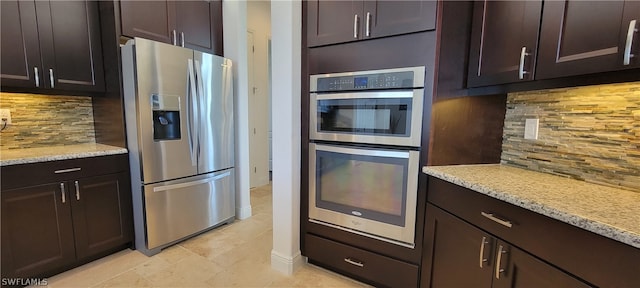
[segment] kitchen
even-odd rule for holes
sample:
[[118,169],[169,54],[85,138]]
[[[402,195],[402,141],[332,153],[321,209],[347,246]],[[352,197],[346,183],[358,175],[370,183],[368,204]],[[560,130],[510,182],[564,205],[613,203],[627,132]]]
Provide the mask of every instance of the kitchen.
[[[274,127],[278,127],[282,130],[274,129],[274,147],[279,147],[278,151],[274,151],[274,181],[273,198],[280,200],[274,202],[274,211],[279,211],[274,216],[274,223],[283,223],[282,226],[276,224],[273,228],[274,239],[271,263],[281,263],[280,267],[285,267],[281,270],[292,269],[293,263],[300,263],[301,257],[297,251],[301,248],[299,239],[303,236],[299,232],[301,227],[299,225],[306,217],[300,218],[300,215],[305,213],[304,207],[292,204],[293,203],[304,203],[305,196],[296,191],[302,191],[307,188],[300,189],[305,186],[304,181],[301,181],[301,176],[298,171],[307,169],[301,163],[306,163],[296,151],[301,151],[300,144],[309,141],[302,141],[306,139],[301,136],[301,120],[300,115],[302,106],[301,101],[306,101],[293,95],[300,95],[298,91],[303,91],[302,95],[306,94],[305,90],[308,85],[301,84],[300,81],[291,81],[291,83],[282,83],[287,81],[274,81],[273,93],[274,103],[280,103],[277,118],[274,112]],[[506,112],[506,103],[501,103],[507,99],[503,94],[502,97],[465,97],[461,98],[453,97],[448,101],[436,102],[434,105],[442,108],[434,109],[431,118],[425,116],[424,119],[433,119],[433,125],[445,123],[452,123],[448,126],[432,130],[434,139],[442,139],[443,142],[435,141],[431,149],[430,164],[444,164],[449,159],[439,158],[452,153],[446,153],[448,149],[456,151],[460,158],[481,157],[478,152],[478,146],[481,146],[481,151],[486,151],[481,153],[495,155],[495,146],[498,146],[498,153],[502,150],[502,126],[507,127],[503,118],[497,121],[486,118],[479,119],[477,118],[467,118],[468,120],[473,119],[473,121],[464,121],[466,113],[461,114],[458,109],[463,109],[460,107],[488,107],[488,109],[502,110],[502,114]],[[294,63],[298,63],[300,57],[292,57],[292,55],[300,55],[300,51],[302,50],[299,38],[287,38],[283,39],[277,37],[300,37],[300,32],[291,31],[294,36],[278,34],[274,28],[272,38],[274,59],[283,59],[279,61],[274,60],[275,63],[291,64],[282,66],[285,67],[296,67]],[[272,10],[272,13],[284,13],[282,14],[276,14],[280,17],[272,17],[274,26],[279,27],[297,27],[292,24],[303,19],[299,13],[301,9],[300,3],[272,3],[277,9]],[[447,45],[454,45],[458,42],[450,38],[449,42],[442,41],[440,49],[440,62],[447,60],[449,65],[455,73],[451,72],[450,76],[457,76],[456,68],[460,68],[460,71],[466,71],[466,63],[459,63],[454,60],[461,58],[454,53],[463,53],[463,55],[469,52],[463,48],[452,49],[453,46],[444,47]],[[422,48],[420,55],[410,54],[419,49],[410,49],[400,50],[409,55],[405,58],[422,59],[426,57],[435,57],[435,47],[430,46],[423,41],[414,43]],[[228,14],[233,17],[225,17],[225,36],[228,30],[237,29],[235,35],[244,35],[245,28],[239,28],[229,27],[226,21],[234,21],[231,19],[242,19],[242,7],[228,7],[230,12],[239,14]],[[282,77],[294,79],[303,79],[302,84],[309,80],[305,78],[305,74],[299,75],[297,71],[283,70],[278,73],[273,73],[273,75],[283,75]],[[389,39],[397,39],[392,37],[388,37],[377,40],[371,40],[355,42],[351,43],[354,47],[363,43],[383,43],[387,47],[394,47],[395,44]],[[329,45],[324,49],[317,49],[312,51],[321,51],[318,57],[324,56],[322,51],[327,50],[328,55],[340,58],[345,64],[344,59],[331,47],[342,47],[334,45]],[[243,53],[241,49],[235,50],[233,48],[229,49],[225,48],[225,56],[235,59],[233,53],[237,53],[237,59],[241,59]],[[479,135],[467,135],[463,133],[445,133],[447,129],[453,129],[459,131],[466,131],[466,130],[487,132]],[[346,67],[341,71],[367,70],[383,68],[392,68],[390,67],[363,67],[367,65],[363,64],[361,66],[352,68]],[[462,145],[460,139],[465,137],[470,137],[477,142],[473,143],[476,149],[469,149],[470,145]],[[495,141],[492,143],[484,143],[480,141],[485,133],[494,133],[488,136],[498,140],[497,145]],[[455,92],[455,87],[447,87],[445,82],[439,82],[437,86],[439,91],[451,91]],[[627,73],[631,75],[623,75],[619,77],[627,77],[625,82],[639,79],[631,73]],[[504,93],[494,91],[500,87],[493,86],[486,89],[487,93]],[[407,61],[398,66],[416,66],[415,62]],[[380,59],[371,59],[368,65],[372,66],[384,64],[371,63],[377,61],[383,61]],[[462,29],[452,24],[449,26],[443,26],[442,29]],[[444,10],[444,13],[451,13],[454,15],[460,11],[470,11],[468,10],[459,10],[455,13],[453,8],[452,10]],[[500,162],[499,153],[497,158],[490,158],[491,164]],[[544,137],[544,126],[541,126],[539,131],[540,137]],[[455,119],[451,119],[446,115],[456,115],[460,121],[456,122]],[[498,125],[496,128],[500,130],[496,133],[495,129],[486,129],[486,127],[496,127],[486,125]],[[462,129],[466,125],[473,125],[476,129]],[[360,247],[362,249],[378,252],[375,248]],[[363,57],[367,55],[359,55],[355,54],[347,54],[353,57]],[[274,261],[273,255],[284,256],[276,259],[281,261]],[[425,33],[426,37],[434,37],[433,33]],[[438,70],[439,75],[444,75],[447,71]],[[369,241],[366,237],[361,241],[377,243],[373,240]],[[293,21],[284,23],[279,26],[277,21]],[[466,99],[476,106],[467,106],[470,104],[464,102]],[[442,114],[443,111],[447,111],[449,108],[451,114]],[[529,95],[524,95],[519,97],[528,98],[534,97]],[[454,33],[449,35],[460,37],[461,34]],[[544,118],[540,118],[541,125],[545,124]],[[417,200],[425,205],[426,199]],[[444,119],[451,122],[442,122],[436,119]],[[230,45],[229,41],[225,38],[225,45]],[[331,63],[326,61],[324,62],[320,61],[318,65],[325,63]],[[429,56],[422,55],[422,54],[434,53]],[[101,99],[100,101],[108,102],[108,99]],[[524,127],[517,127],[513,129],[520,129],[524,129]],[[427,130],[423,130],[423,136],[425,136]],[[401,37],[409,38],[412,36],[398,36]],[[635,91],[632,87],[627,91]],[[289,155],[288,151],[293,151],[292,155]],[[351,15],[350,21],[353,21],[353,15]],[[636,178],[630,178],[632,183]],[[237,38],[241,38],[237,36],[236,41],[242,42]],[[428,63],[426,59],[421,63]],[[424,211],[422,211],[422,217],[424,217]],[[390,245],[380,244],[386,247]],[[395,249],[397,250],[404,251],[403,249]],[[415,33],[407,35],[417,35]],[[434,73],[432,69],[429,73]],[[238,90],[243,89],[238,86]],[[488,115],[493,115],[487,111]],[[417,223],[421,226],[421,221]],[[430,146],[427,144],[422,147]],[[395,247],[391,246],[392,251]],[[451,14],[442,14],[446,16]],[[281,66],[277,68],[284,69]],[[443,76],[439,79],[445,79]],[[567,80],[571,82],[576,80]],[[629,107],[638,107],[632,105]],[[512,132],[516,134],[521,132]],[[494,117],[500,118],[498,115]],[[452,125],[460,125],[458,127]],[[419,176],[423,178],[427,176]],[[239,191],[243,191],[242,187]],[[303,153],[305,148],[302,148]],[[420,218],[420,213],[417,217]],[[420,244],[420,241],[415,242]],[[284,29],[278,31],[285,31]],[[513,110],[520,110],[514,108]],[[243,31],[242,33],[237,31]]]

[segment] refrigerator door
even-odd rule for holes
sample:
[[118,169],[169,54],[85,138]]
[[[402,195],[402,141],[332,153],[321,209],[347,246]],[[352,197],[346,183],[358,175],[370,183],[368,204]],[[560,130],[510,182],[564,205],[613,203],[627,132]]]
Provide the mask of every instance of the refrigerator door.
[[197,99],[195,95],[195,76],[192,50],[144,39],[135,38],[135,67],[137,79],[135,97],[137,110],[138,136],[139,150],[142,173],[142,182],[145,184],[185,177],[197,174],[197,141],[196,136],[197,124]]
[[204,173],[234,167],[234,124],[232,78],[231,68],[232,64],[230,60],[215,55],[194,51],[195,70],[198,90],[199,112],[200,116],[198,134],[198,173]]
[[181,239],[235,218],[235,192],[234,169],[227,169],[219,172],[145,186],[144,190],[146,211],[147,249],[153,249]]

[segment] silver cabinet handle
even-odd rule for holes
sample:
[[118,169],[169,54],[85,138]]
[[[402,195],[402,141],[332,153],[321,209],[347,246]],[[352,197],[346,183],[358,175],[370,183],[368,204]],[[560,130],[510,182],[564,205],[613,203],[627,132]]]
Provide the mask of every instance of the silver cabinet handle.
[[38,67],[34,67],[35,83],[36,87],[39,87],[40,86],[40,82],[38,70]]
[[496,264],[495,275],[496,279],[500,279],[500,276],[505,270],[501,268],[502,260],[502,255],[507,253],[507,252],[502,245],[499,245],[499,249],[497,255],[497,260]]
[[75,188],[75,193],[77,202],[78,201],[80,200],[80,195],[79,182],[77,181],[74,182]]
[[360,267],[364,267],[364,264],[361,262],[355,261],[350,258],[345,258],[344,261],[350,264]]
[[353,34],[356,39],[358,38],[358,26],[359,18],[357,14],[355,14],[354,17],[354,25],[353,30],[354,34]]
[[176,45],[177,45],[177,36],[175,28],[173,31],[172,29],[172,37],[173,43],[171,44]]
[[531,54],[527,53],[526,52],[526,46],[524,47],[522,47],[520,56],[519,71],[519,79],[524,79],[524,75],[530,73],[524,70],[525,58],[527,56]]
[[366,17],[366,24],[365,28],[366,30],[365,35],[366,37],[370,37],[371,31],[370,24],[371,26],[371,13],[369,12],[367,12]]
[[489,243],[486,238],[487,237],[482,237],[481,245],[480,247],[479,264],[480,268],[483,268],[483,264],[489,260],[483,256],[486,254],[484,252],[486,244],[488,244]]
[[181,32],[181,47],[185,47],[185,37],[184,32]]
[[636,55],[631,54],[632,43],[634,37],[634,33],[638,32],[638,29],[635,28],[636,24],[636,20],[635,19],[631,21],[630,21],[626,39],[624,56],[623,59],[623,65],[629,65],[630,63],[630,59]]
[[66,203],[65,188],[65,186],[64,182],[61,182],[60,184],[61,194],[62,196],[61,197],[62,203]]
[[73,172],[81,171],[81,168],[78,167],[78,168],[63,169],[54,171],[55,174],[59,174]]
[[481,215],[491,220],[509,228],[510,228],[514,225],[509,221],[498,218],[492,213],[481,212]]
[[49,76],[50,80],[51,88],[55,88],[54,74],[53,69],[50,68],[49,71]]

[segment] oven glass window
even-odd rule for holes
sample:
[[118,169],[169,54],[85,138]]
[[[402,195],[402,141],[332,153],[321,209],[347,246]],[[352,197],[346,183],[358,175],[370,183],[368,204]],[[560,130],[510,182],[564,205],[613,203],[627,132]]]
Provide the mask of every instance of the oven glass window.
[[398,226],[404,226],[405,216],[408,164],[408,159],[347,154],[325,151],[316,151],[316,205],[321,208],[365,218]]
[[412,98],[399,98],[373,99],[341,99],[319,100],[317,108],[318,126],[317,128],[319,132],[341,132],[353,134],[376,135],[390,135],[404,137],[409,137],[412,105]]

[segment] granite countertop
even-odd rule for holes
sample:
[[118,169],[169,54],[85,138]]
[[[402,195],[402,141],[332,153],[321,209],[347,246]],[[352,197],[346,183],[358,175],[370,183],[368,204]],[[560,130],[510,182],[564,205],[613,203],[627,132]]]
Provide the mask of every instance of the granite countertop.
[[506,202],[558,220],[635,247],[640,249],[640,193],[621,189],[613,188],[548,174],[497,164],[477,165],[425,166],[423,172],[434,177],[439,178]]
[[101,144],[93,143],[83,144],[34,148],[3,150],[0,151],[0,166],[4,166],[51,161],[82,158],[118,154],[124,154],[128,152],[128,150],[124,148]]

